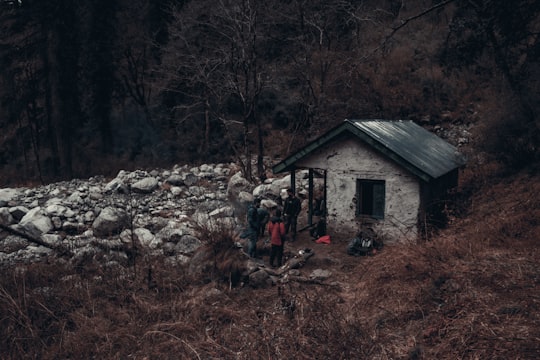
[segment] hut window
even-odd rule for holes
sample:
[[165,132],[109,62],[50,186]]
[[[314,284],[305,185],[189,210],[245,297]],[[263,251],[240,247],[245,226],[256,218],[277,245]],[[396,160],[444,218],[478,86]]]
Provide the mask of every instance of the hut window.
[[385,199],[385,181],[377,180],[366,180],[358,179],[356,189],[356,216],[369,216],[378,219],[384,219]]

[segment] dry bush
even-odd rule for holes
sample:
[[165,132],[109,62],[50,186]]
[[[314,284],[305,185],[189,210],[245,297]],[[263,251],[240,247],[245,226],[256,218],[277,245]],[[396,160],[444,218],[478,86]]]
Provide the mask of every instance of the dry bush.
[[394,260],[390,263],[383,263],[383,256],[374,259],[370,266],[378,270],[359,285],[368,290],[357,299],[356,307],[372,310],[365,315],[364,323],[376,336],[380,350],[376,355],[394,358],[405,358],[413,356],[425,358],[464,359],[489,358],[513,358],[519,354],[527,358],[540,351],[533,334],[538,333],[536,309],[539,295],[526,291],[516,298],[515,291],[525,291],[530,276],[538,273],[534,267],[534,256],[510,258],[504,253],[487,250],[470,242],[448,237],[419,248],[413,246],[405,248],[385,248],[386,255]]
[[487,99],[483,105],[485,110],[481,115],[481,121],[476,129],[475,135],[478,139],[478,151],[483,151],[499,161],[504,165],[503,169],[511,173],[526,168],[532,171],[537,171],[540,158],[537,145],[540,141],[540,128],[535,118],[534,110],[523,107],[521,100],[517,99],[507,87],[500,85],[497,90],[485,91]]
[[162,259],[146,260],[141,269],[151,269],[151,279],[147,279],[148,272],[117,268],[114,272],[86,263],[89,272],[66,265],[39,264],[4,273],[1,278],[0,291],[2,327],[2,341],[0,350],[7,359],[36,358],[101,358],[106,359],[150,356],[157,358],[209,358],[232,359],[277,358],[289,357],[298,358],[349,358],[360,352],[369,353],[370,346],[365,348],[367,332],[354,313],[344,312],[337,305],[343,303],[339,292],[333,288],[305,287],[299,284],[256,290],[250,288],[230,287],[225,278],[232,272],[240,269],[240,258],[236,266],[228,258],[235,258],[231,246],[233,238],[223,237],[217,238],[215,233],[209,231],[208,245],[214,250],[206,253],[215,266],[213,280],[205,283],[189,275],[186,268],[167,266]]
[[236,245],[240,240],[234,230],[230,229],[225,226],[218,226],[217,228],[201,227],[198,229],[199,238],[203,239],[204,244],[197,252],[195,256],[196,262],[200,263],[205,278],[211,281],[225,281],[231,286],[237,286],[242,280],[242,275],[246,269],[245,264],[247,257],[242,251],[241,253]]
[[369,87],[365,95],[372,99],[376,95],[375,101],[381,108],[385,118],[409,119],[435,125],[448,120],[453,121],[468,121],[469,116],[466,109],[469,103],[458,102],[454,99],[465,99],[470,98],[470,89],[466,82],[451,74],[446,74],[441,66],[432,61],[428,61],[429,56],[426,49],[401,46],[393,49],[386,55],[380,58],[376,65],[372,65],[370,69],[364,69],[363,75],[368,77],[367,83]]

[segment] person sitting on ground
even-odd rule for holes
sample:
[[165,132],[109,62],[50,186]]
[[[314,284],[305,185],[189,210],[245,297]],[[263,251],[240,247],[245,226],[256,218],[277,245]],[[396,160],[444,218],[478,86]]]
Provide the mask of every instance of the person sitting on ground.
[[326,235],[326,221],[324,217],[321,217],[312,229],[310,229],[310,235],[314,238],[316,239],[322,236]]

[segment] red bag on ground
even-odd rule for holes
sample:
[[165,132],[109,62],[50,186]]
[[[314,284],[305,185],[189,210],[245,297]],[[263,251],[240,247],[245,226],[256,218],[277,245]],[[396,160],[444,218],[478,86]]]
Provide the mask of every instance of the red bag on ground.
[[331,240],[330,235],[325,235],[320,237],[314,242],[321,244],[330,244],[331,242]]

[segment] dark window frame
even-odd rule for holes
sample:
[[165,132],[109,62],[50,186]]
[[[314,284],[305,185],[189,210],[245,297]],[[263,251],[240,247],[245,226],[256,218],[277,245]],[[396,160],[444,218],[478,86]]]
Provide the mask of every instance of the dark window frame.
[[368,217],[376,219],[384,219],[385,215],[386,193],[386,184],[385,180],[356,179],[356,217]]

